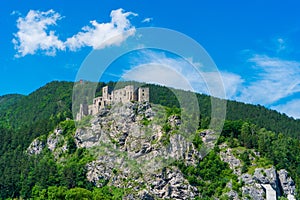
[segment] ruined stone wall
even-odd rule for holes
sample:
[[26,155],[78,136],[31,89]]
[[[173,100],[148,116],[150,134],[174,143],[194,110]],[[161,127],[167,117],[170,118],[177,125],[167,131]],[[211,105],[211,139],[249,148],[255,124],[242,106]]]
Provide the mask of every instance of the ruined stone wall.
[[149,88],[136,88],[132,85],[128,85],[121,89],[110,91],[109,87],[107,86],[106,86],[102,88],[102,96],[93,99],[93,104],[91,105],[81,105],[80,110],[76,117],[77,120],[81,120],[84,116],[89,115],[93,115],[99,112],[99,110],[105,108],[110,105],[114,103],[120,103],[118,102],[124,103],[132,101],[137,101],[142,102],[149,101]]
[[138,101],[141,102],[149,101],[149,88],[139,88],[138,91]]
[[124,88],[112,91],[112,102],[116,103],[121,102],[123,103],[132,101],[137,100],[136,98],[135,89],[133,85],[129,85]]
[[76,120],[81,120],[83,117],[88,115],[89,114],[88,105],[86,104],[80,104],[80,108],[79,111],[76,116]]

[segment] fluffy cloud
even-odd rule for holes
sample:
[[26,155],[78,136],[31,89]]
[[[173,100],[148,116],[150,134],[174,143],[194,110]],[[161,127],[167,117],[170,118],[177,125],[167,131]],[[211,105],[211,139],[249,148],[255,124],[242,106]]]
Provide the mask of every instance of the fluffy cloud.
[[83,32],[80,32],[67,40],[65,45],[74,51],[82,47],[87,46],[93,47],[95,49],[99,49],[104,48],[111,45],[118,45],[129,37],[135,33],[135,27],[133,27],[128,19],[127,19],[130,15],[137,16],[137,14],[130,12],[126,12],[124,13],[123,9],[120,9],[111,11],[111,22],[107,23],[99,23],[95,21],[91,21],[92,27],[86,26],[82,28]]
[[286,41],[282,38],[278,38],[276,39],[277,51],[276,49],[277,53],[278,53],[287,49],[287,46]]
[[146,18],[140,22],[144,23],[148,23],[154,20],[152,19],[154,18]]
[[[255,55],[247,61],[253,64],[254,73],[254,77],[246,82],[240,75],[224,71],[214,72],[201,71],[202,64],[193,62],[191,58],[186,59],[175,57],[168,57],[163,53],[156,52],[147,50],[142,52],[132,63],[133,68],[125,72],[122,78],[126,80],[134,80],[142,82],[150,82],[187,90],[191,90],[223,98],[224,96],[222,92],[218,93],[219,90],[225,89],[227,99],[237,100],[245,102],[264,105],[277,110],[295,118],[300,118],[300,107],[299,109],[300,100],[294,100],[278,105],[278,102],[287,98],[300,92],[300,62],[269,57],[265,55]],[[198,66],[199,71],[190,65]],[[221,76],[221,83],[215,80],[220,80]]]
[[54,31],[48,29],[52,26],[55,26],[57,21],[62,18],[60,14],[52,10],[45,12],[30,10],[26,16],[27,17],[18,17],[17,24],[18,32],[14,34],[13,43],[17,52],[16,56],[19,57],[30,54],[34,54],[40,51],[48,55],[55,55],[58,50],[64,50],[68,48],[73,51],[75,51],[83,47],[89,46],[95,49],[100,49],[112,45],[118,45],[136,32],[134,27],[127,18],[132,15],[137,17],[137,14],[130,12],[125,12],[121,9],[111,11],[111,21],[108,23],[99,23],[95,21],[90,22],[92,26],[86,26],[82,28],[82,32],[76,34],[70,38],[67,38],[65,42],[60,40]]
[[228,72],[222,72],[222,71],[220,72],[223,82],[226,93],[226,98],[229,99],[233,100],[239,94],[241,89],[244,82],[244,81],[240,75]]
[[299,108],[300,103],[300,99],[297,99],[290,101],[284,104],[271,107],[271,108],[279,111],[279,112],[287,114],[288,116],[292,116],[292,117],[300,119],[300,106]]
[[25,18],[20,17],[17,21],[17,28],[20,30],[14,34],[15,38],[14,37],[13,42],[17,51],[18,52],[16,56],[24,56],[28,54],[35,54],[39,49],[47,54],[45,55],[54,55],[57,50],[64,50],[65,46],[63,42],[59,40],[57,36],[54,31],[48,31],[49,26],[56,25],[57,20],[61,19],[60,15],[52,10],[45,12],[30,10]]
[[239,100],[251,103],[259,103],[265,105],[270,105],[277,102],[279,100],[294,94],[300,91],[300,62],[284,60],[277,58],[273,58],[263,55],[255,55],[248,61],[253,63],[254,67],[257,71],[257,75],[256,80],[251,82],[241,91],[241,95],[239,98]]
[[190,90],[223,98],[232,98],[236,93],[243,81],[240,76],[227,72],[216,72],[198,71],[202,65],[201,63],[194,63],[191,58],[168,57],[163,53],[146,50],[140,55],[138,59],[132,61],[133,68],[125,72],[122,78],[126,80],[134,80],[142,82],[150,82],[186,90]]
[[193,90],[193,89],[188,80],[181,74],[169,65],[165,65],[156,63],[147,63],[149,64],[144,64],[137,66],[131,70],[127,71],[126,72],[123,76],[122,78],[126,80],[135,80],[135,81],[151,83],[158,84],[175,88],[178,88],[186,90]]

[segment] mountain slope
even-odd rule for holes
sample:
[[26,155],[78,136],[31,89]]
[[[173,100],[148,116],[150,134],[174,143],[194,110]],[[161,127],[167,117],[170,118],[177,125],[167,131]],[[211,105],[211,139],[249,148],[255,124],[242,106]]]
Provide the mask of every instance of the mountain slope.
[[[0,97],[0,134],[1,138],[0,143],[0,198],[16,197],[30,195],[31,190],[25,188],[24,174],[28,173],[32,173],[31,168],[32,168],[30,158],[24,156],[24,152],[35,138],[40,137],[46,137],[59,123],[67,118],[72,118],[71,110],[72,104],[72,91],[74,82],[59,82],[55,81],[48,84],[42,87],[28,96],[10,95]],[[300,163],[298,156],[300,147],[299,142],[300,121],[290,118],[275,111],[270,110],[260,106],[251,105],[232,101],[227,101],[227,116],[225,126],[220,140],[227,141],[230,147],[240,145],[259,150],[263,156],[271,160],[278,169],[286,168],[298,184],[299,183]],[[166,87],[146,84],[150,89],[150,102],[170,107],[178,106],[178,102],[173,92]],[[197,94],[201,111],[201,121],[200,125],[203,129],[207,128],[211,111],[210,96]],[[75,148],[69,136],[69,145],[73,145],[73,149],[76,153],[76,162],[81,160],[81,167],[86,163],[86,155]],[[55,163],[55,160],[49,155],[41,166],[51,166],[52,164],[45,161],[48,160]],[[103,82],[98,84],[97,94],[101,94],[101,86],[105,85]],[[84,170],[77,180],[85,183],[83,179]],[[81,168],[72,162],[68,167],[76,166]],[[69,171],[63,167],[58,166],[58,171],[63,169]],[[39,181],[33,178],[31,184],[35,183]],[[43,171],[39,168],[38,174],[43,174]],[[117,84],[109,82],[110,87]],[[54,180],[53,184],[60,180]],[[244,125],[247,121],[249,126]],[[55,170],[50,173],[56,174]],[[122,84],[129,84],[125,82]]]
[[[295,185],[288,172],[281,168],[275,169],[272,159],[265,157],[265,152],[260,148],[269,143],[259,138],[257,148],[247,148],[248,142],[244,140],[247,123],[243,123],[243,129],[239,131],[240,139],[227,137],[222,139],[208,155],[203,158],[203,147],[207,147],[214,136],[213,130],[199,130],[188,138],[181,128],[185,126],[179,115],[166,112],[164,107],[146,103],[130,103],[118,104],[108,109],[104,109],[94,116],[89,116],[81,121],[76,131],[71,127],[72,121],[68,120],[58,126],[56,130],[45,138],[38,138],[32,142],[27,151],[33,156],[44,156],[48,158],[52,155],[57,166],[62,165],[66,167],[71,160],[81,151],[85,151],[86,155],[90,160],[79,160],[79,164],[84,162],[85,170],[85,176],[80,172],[76,175],[72,175],[72,180],[56,177],[56,186],[64,186],[82,188],[89,192],[108,187],[112,191],[120,189],[125,192],[117,194],[119,199],[142,199],[248,199],[264,200],[269,193],[265,191],[263,187],[268,187],[270,191],[280,196],[294,197],[296,193]],[[95,188],[91,189],[80,183],[84,181],[90,182]],[[48,183],[41,188],[49,192],[52,183]],[[54,175],[44,172],[43,179],[47,179]],[[253,133],[260,137],[264,130]],[[43,192],[38,192],[35,197],[41,197]],[[64,196],[73,190],[66,189]],[[82,181],[72,181],[79,176]],[[62,174],[58,166],[58,174]],[[275,154],[276,158],[283,156]],[[94,198],[96,194],[90,193]],[[76,168],[76,164],[72,167]]]

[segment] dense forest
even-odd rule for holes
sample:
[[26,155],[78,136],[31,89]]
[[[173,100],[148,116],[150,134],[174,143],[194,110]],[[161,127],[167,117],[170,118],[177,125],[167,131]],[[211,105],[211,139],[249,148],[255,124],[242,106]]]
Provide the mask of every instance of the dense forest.
[[[48,84],[27,96],[14,94],[0,97],[0,199],[20,197],[26,198],[33,197],[40,199],[73,199],[74,195],[82,195],[82,198],[93,199],[119,199],[125,191],[120,189],[107,186],[100,188],[95,188],[86,180],[84,165],[93,157],[84,149],[76,148],[71,138],[68,142],[69,147],[64,164],[56,163],[51,153],[45,150],[40,156],[31,157],[26,154],[26,149],[35,138],[45,135],[54,130],[55,126],[61,126],[66,135],[74,133],[75,127],[73,120],[65,121],[67,117],[72,120],[72,93],[74,82],[59,82],[55,81]],[[250,149],[255,149],[273,165],[279,169],[286,168],[291,174],[297,185],[300,186],[300,120],[296,120],[285,115],[258,105],[253,105],[232,101],[227,101],[227,114],[223,130],[218,142],[226,142],[232,147],[243,146]],[[225,183],[216,178],[221,175],[226,178],[235,180],[236,188],[240,183],[229,172],[228,167],[216,157],[217,147],[197,166],[193,167],[184,166],[179,160],[176,164],[182,171],[190,183],[200,188],[209,188],[202,191],[205,197],[209,198],[216,193],[220,192]],[[171,90],[166,87],[149,84],[145,84],[150,88],[150,102],[171,108],[180,107],[176,97]],[[206,129],[210,120],[211,104],[211,97],[203,94],[197,94],[201,112],[199,128]],[[102,87],[106,83],[99,83],[95,94],[100,96]],[[247,155],[245,158],[244,171],[250,170],[247,164]],[[118,83],[119,88],[130,83],[128,82]],[[109,82],[109,86],[114,87],[117,83]],[[206,185],[206,180],[213,182],[210,186]],[[214,166],[210,166],[212,160],[215,164]]]

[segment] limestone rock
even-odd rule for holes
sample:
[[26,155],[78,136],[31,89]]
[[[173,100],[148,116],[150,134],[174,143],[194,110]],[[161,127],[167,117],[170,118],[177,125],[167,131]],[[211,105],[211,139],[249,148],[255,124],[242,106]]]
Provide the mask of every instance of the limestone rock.
[[181,120],[179,116],[173,115],[169,117],[168,120],[172,128],[173,127],[177,127],[181,125]]
[[36,155],[41,153],[45,146],[45,143],[39,139],[37,137],[29,146],[27,149],[27,153],[31,155]]
[[63,130],[57,129],[54,132],[48,136],[47,141],[47,146],[50,151],[54,151],[58,146],[59,145],[64,143],[64,137],[61,135],[62,131]]
[[[189,164],[195,164],[198,159],[198,153],[191,142],[185,140],[184,136],[177,134],[168,134],[169,140],[168,146],[161,143],[161,138],[163,134],[162,129],[162,125],[154,122],[156,118],[156,114],[150,104],[146,102],[142,103],[138,102],[135,103],[129,102],[128,103],[120,104],[114,106],[109,110],[100,111],[97,115],[93,116],[91,122],[91,126],[78,129],[75,134],[75,142],[78,147],[84,147],[91,150],[98,159],[87,164],[87,179],[99,187],[108,183],[120,188],[124,187],[133,189],[136,193],[124,196],[124,199],[155,199],[159,198],[180,199],[191,199],[199,195],[197,189],[189,184],[179,169],[175,167],[168,168],[169,162],[176,160],[183,160]],[[168,119],[168,123],[175,128],[181,125],[180,119],[176,116],[172,116]],[[145,125],[141,122],[147,119],[150,123]]]
[[221,160],[228,163],[230,168],[233,170],[236,175],[241,175],[241,161],[238,159],[233,155],[232,150],[231,148],[227,148],[225,152],[221,151],[220,154]]
[[242,174],[241,177],[242,180],[245,184],[250,185],[248,184],[253,184],[254,182],[254,181],[251,175],[246,173],[247,174]]
[[265,200],[264,195],[265,197],[265,193],[261,185],[256,183],[257,184],[243,186],[242,189],[243,196],[245,196],[249,195],[252,199],[259,200]]
[[226,195],[230,198],[229,199],[235,200],[239,200],[239,196],[236,190],[235,192],[232,188],[232,180],[228,182],[226,186],[226,187],[230,189],[231,190],[224,195]]
[[188,181],[184,178],[182,173],[175,167],[171,167],[173,168],[166,168],[162,169],[160,173],[156,174],[152,174],[146,181],[146,182],[151,183],[151,191],[153,195],[159,198],[166,199],[192,199],[199,195],[197,188],[190,185],[189,185]]
[[266,169],[260,168],[256,168],[253,177],[253,179],[257,181],[258,183],[263,184],[270,184],[275,191],[276,191],[279,196],[280,194],[280,190],[278,180],[277,182],[278,178],[277,175],[276,170],[273,166],[272,168]]
[[225,194],[230,198],[228,199],[234,200],[238,200],[239,198],[238,193],[236,191],[232,190],[227,193]]
[[284,169],[280,170],[279,169],[278,174],[279,178],[282,189],[284,194],[286,195],[290,195],[290,198],[295,195],[295,184],[291,177],[288,176],[288,172]]

